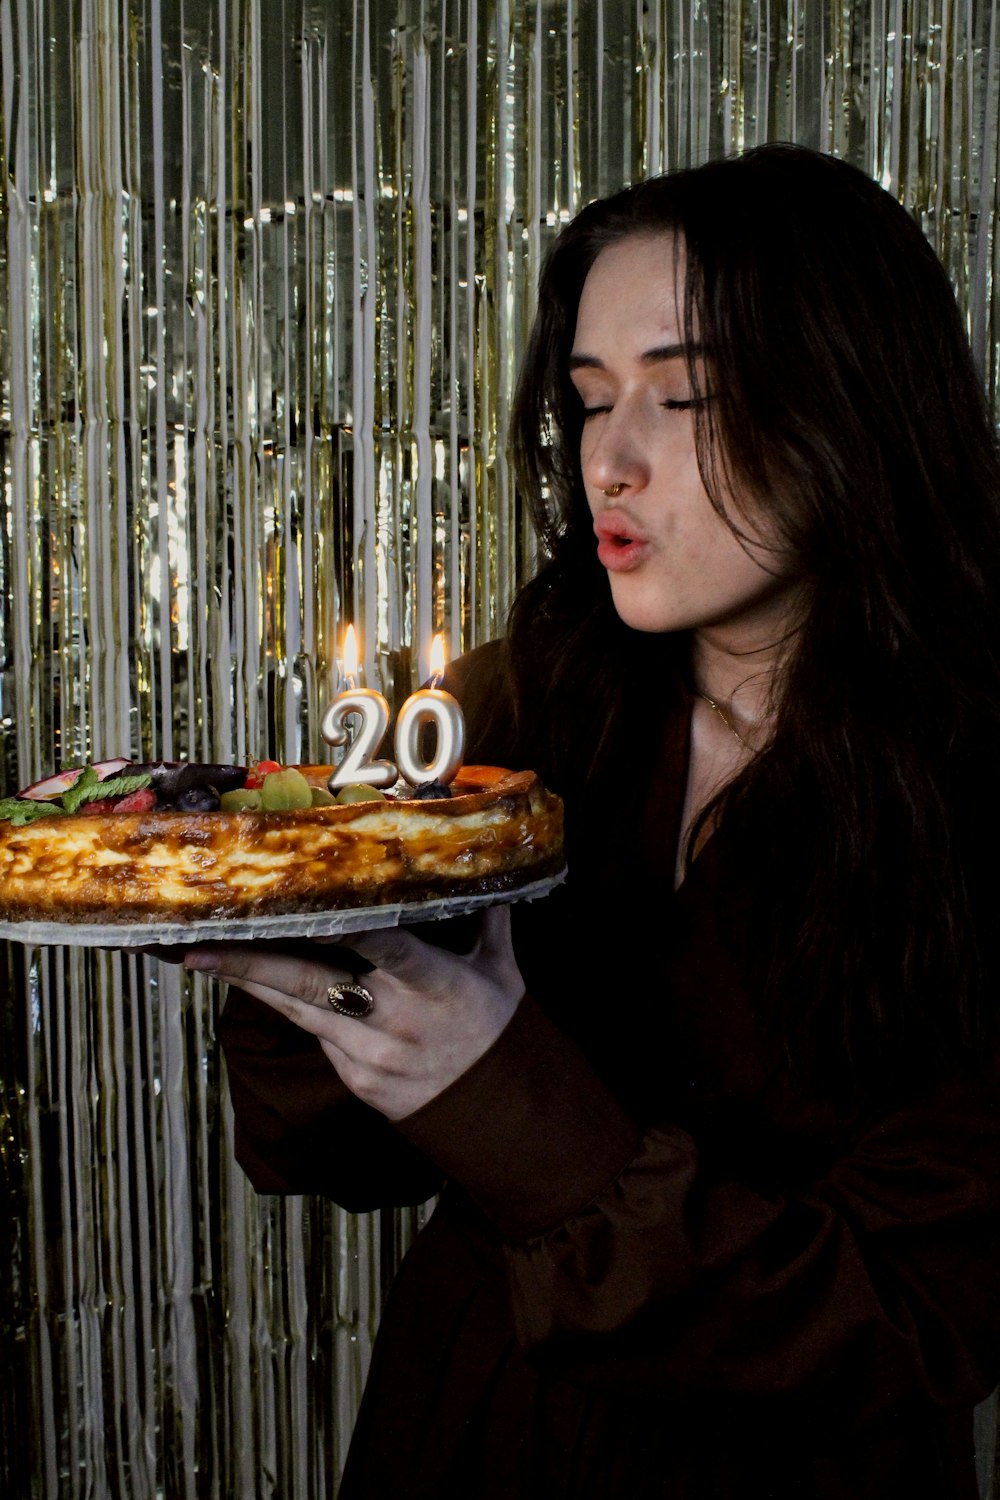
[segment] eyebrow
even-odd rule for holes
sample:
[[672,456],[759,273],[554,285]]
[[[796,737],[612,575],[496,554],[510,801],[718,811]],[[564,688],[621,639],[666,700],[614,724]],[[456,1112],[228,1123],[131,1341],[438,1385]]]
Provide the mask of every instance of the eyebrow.
[[[639,359],[642,364],[651,366],[678,358],[696,356],[704,352],[704,346],[700,343],[689,344],[674,343],[652,348],[643,352]],[[597,357],[585,354],[574,353],[569,356],[568,367],[570,371],[581,369],[605,369],[604,362]]]

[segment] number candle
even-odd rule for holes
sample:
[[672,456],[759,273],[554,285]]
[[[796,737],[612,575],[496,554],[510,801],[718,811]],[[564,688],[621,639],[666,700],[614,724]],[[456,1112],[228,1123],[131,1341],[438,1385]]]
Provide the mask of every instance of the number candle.
[[[361,783],[380,788],[391,786],[397,779],[396,766],[390,761],[373,759],[387,730],[390,716],[387,700],[378,692],[358,686],[359,655],[354,626],[349,624],[345,636],[343,662],[348,688],[338,694],[324,715],[321,730],[324,740],[332,746],[348,745],[337,767],[327,781],[331,793],[350,783]],[[353,715],[360,715],[361,722],[356,734],[349,737],[347,721]]]
[[[453,780],[463,761],[465,742],[465,724],[461,708],[454,696],[434,686],[413,693],[404,703],[398,716],[395,734],[394,751],[400,773],[411,786],[434,781],[447,784]],[[444,669],[444,650],[442,636],[434,637],[431,654],[431,681],[435,684],[442,678]],[[436,730],[436,745],[433,757],[428,763],[422,755],[420,745],[424,726],[432,723]]]

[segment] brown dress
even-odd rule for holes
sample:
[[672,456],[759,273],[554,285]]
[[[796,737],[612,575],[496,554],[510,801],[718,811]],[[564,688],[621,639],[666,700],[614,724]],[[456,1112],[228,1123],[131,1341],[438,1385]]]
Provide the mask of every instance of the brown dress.
[[[237,1156],[260,1192],[320,1192],[357,1211],[442,1197],[392,1286],[341,1492],[342,1500],[727,1500],[754,1495],[779,1500],[976,1500],[971,1412],[1000,1376],[1000,1087],[996,1068],[943,1083],[927,1096],[849,1121],[823,1100],[800,1095],[748,992],[732,899],[731,861],[712,837],[676,894],[671,876],[686,775],[690,703],[679,690],[663,704],[662,751],[641,815],[619,823],[604,809],[568,808],[589,835],[565,886],[544,901],[514,907],[515,937],[528,995],[492,1049],[436,1099],[394,1127],[346,1093],[313,1040],[243,994],[232,993],[220,1022],[237,1120]],[[467,700],[473,759],[496,746],[476,742],[477,704],[495,690],[496,656],[487,649],[455,674]]]

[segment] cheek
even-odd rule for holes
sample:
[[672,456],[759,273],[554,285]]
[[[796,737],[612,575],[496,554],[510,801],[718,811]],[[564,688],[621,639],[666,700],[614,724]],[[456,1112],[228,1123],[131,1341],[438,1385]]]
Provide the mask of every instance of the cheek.
[[764,596],[781,583],[785,574],[778,560],[763,552],[744,551],[737,540],[730,534],[726,543],[720,541],[714,553],[714,564],[711,570],[716,580],[719,593],[735,602]]
[[693,457],[684,456],[674,470],[666,490],[671,499],[667,509],[673,512],[673,530],[675,535],[684,538],[689,549],[701,556],[712,559],[717,565],[731,553],[742,556],[739,546],[723,519],[714,508],[701,480],[696,462]]
[[685,573],[688,586],[726,597],[737,596],[755,588],[764,577],[763,572],[715,510],[703,489],[699,485],[697,493],[692,492],[682,517],[678,518],[668,542],[669,551],[667,566]]
[[710,534],[717,525],[723,525],[713,508],[703,483],[693,442],[682,434],[659,443],[655,464],[650,469],[649,486],[650,497],[657,496],[664,511],[670,512],[687,532],[699,531]]
[[581,469],[586,481],[587,467],[593,456],[597,443],[597,432],[591,422],[584,427],[580,442],[579,452]]

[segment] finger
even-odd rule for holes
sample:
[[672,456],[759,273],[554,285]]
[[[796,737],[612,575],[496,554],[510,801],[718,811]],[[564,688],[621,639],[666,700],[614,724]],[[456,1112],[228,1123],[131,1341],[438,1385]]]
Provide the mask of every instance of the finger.
[[428,945],[402,927],[376,929],[343,937],[342,941],[372,966],[391,975],[403,983],[410,983],[419,988],[421,979],[425,979],[428,963]]
[[231,980],[224,973],[218,976],[222,983],[237,983],[242,992],[262,1002],[305,1031],[336,1047],[344,1055],[343,1048],[338,1046],[338,1036],[345,1042],[351,1034],[343,1029],[363,1024],[362,1020],[339,1015],[325,1003],[319,1005],[301,999],[282,990],[249,979]]
[[513,946],[511,930],[511,915],[509,905],[499,904],[487,908],[483,913],[476,948],[476,956],[492,964],[506,962],[513,959]]
[[187,945],[151,944],[128,948],[123,951],[133,954],[151,957],[165,963],[182,964]]
[[327,951],[322,955],[324,962],[333,963],[349,968],[353,967],[355,973],[359,974],[369,972],[373,966],[351,949],[349,936],[339,934],[335,936],[320,935],[310,939],[310,944],[324,947]]
[[251,994],[253,985],[314,1006],[326,1006],[329,988],[336,983],[354,981],[353,972],[291,954],[270,952],[256,945],[229,943],[208,944],[189,949],[184,958],[185,967],[193,971],[210,974],[226,983],[235,985]]

